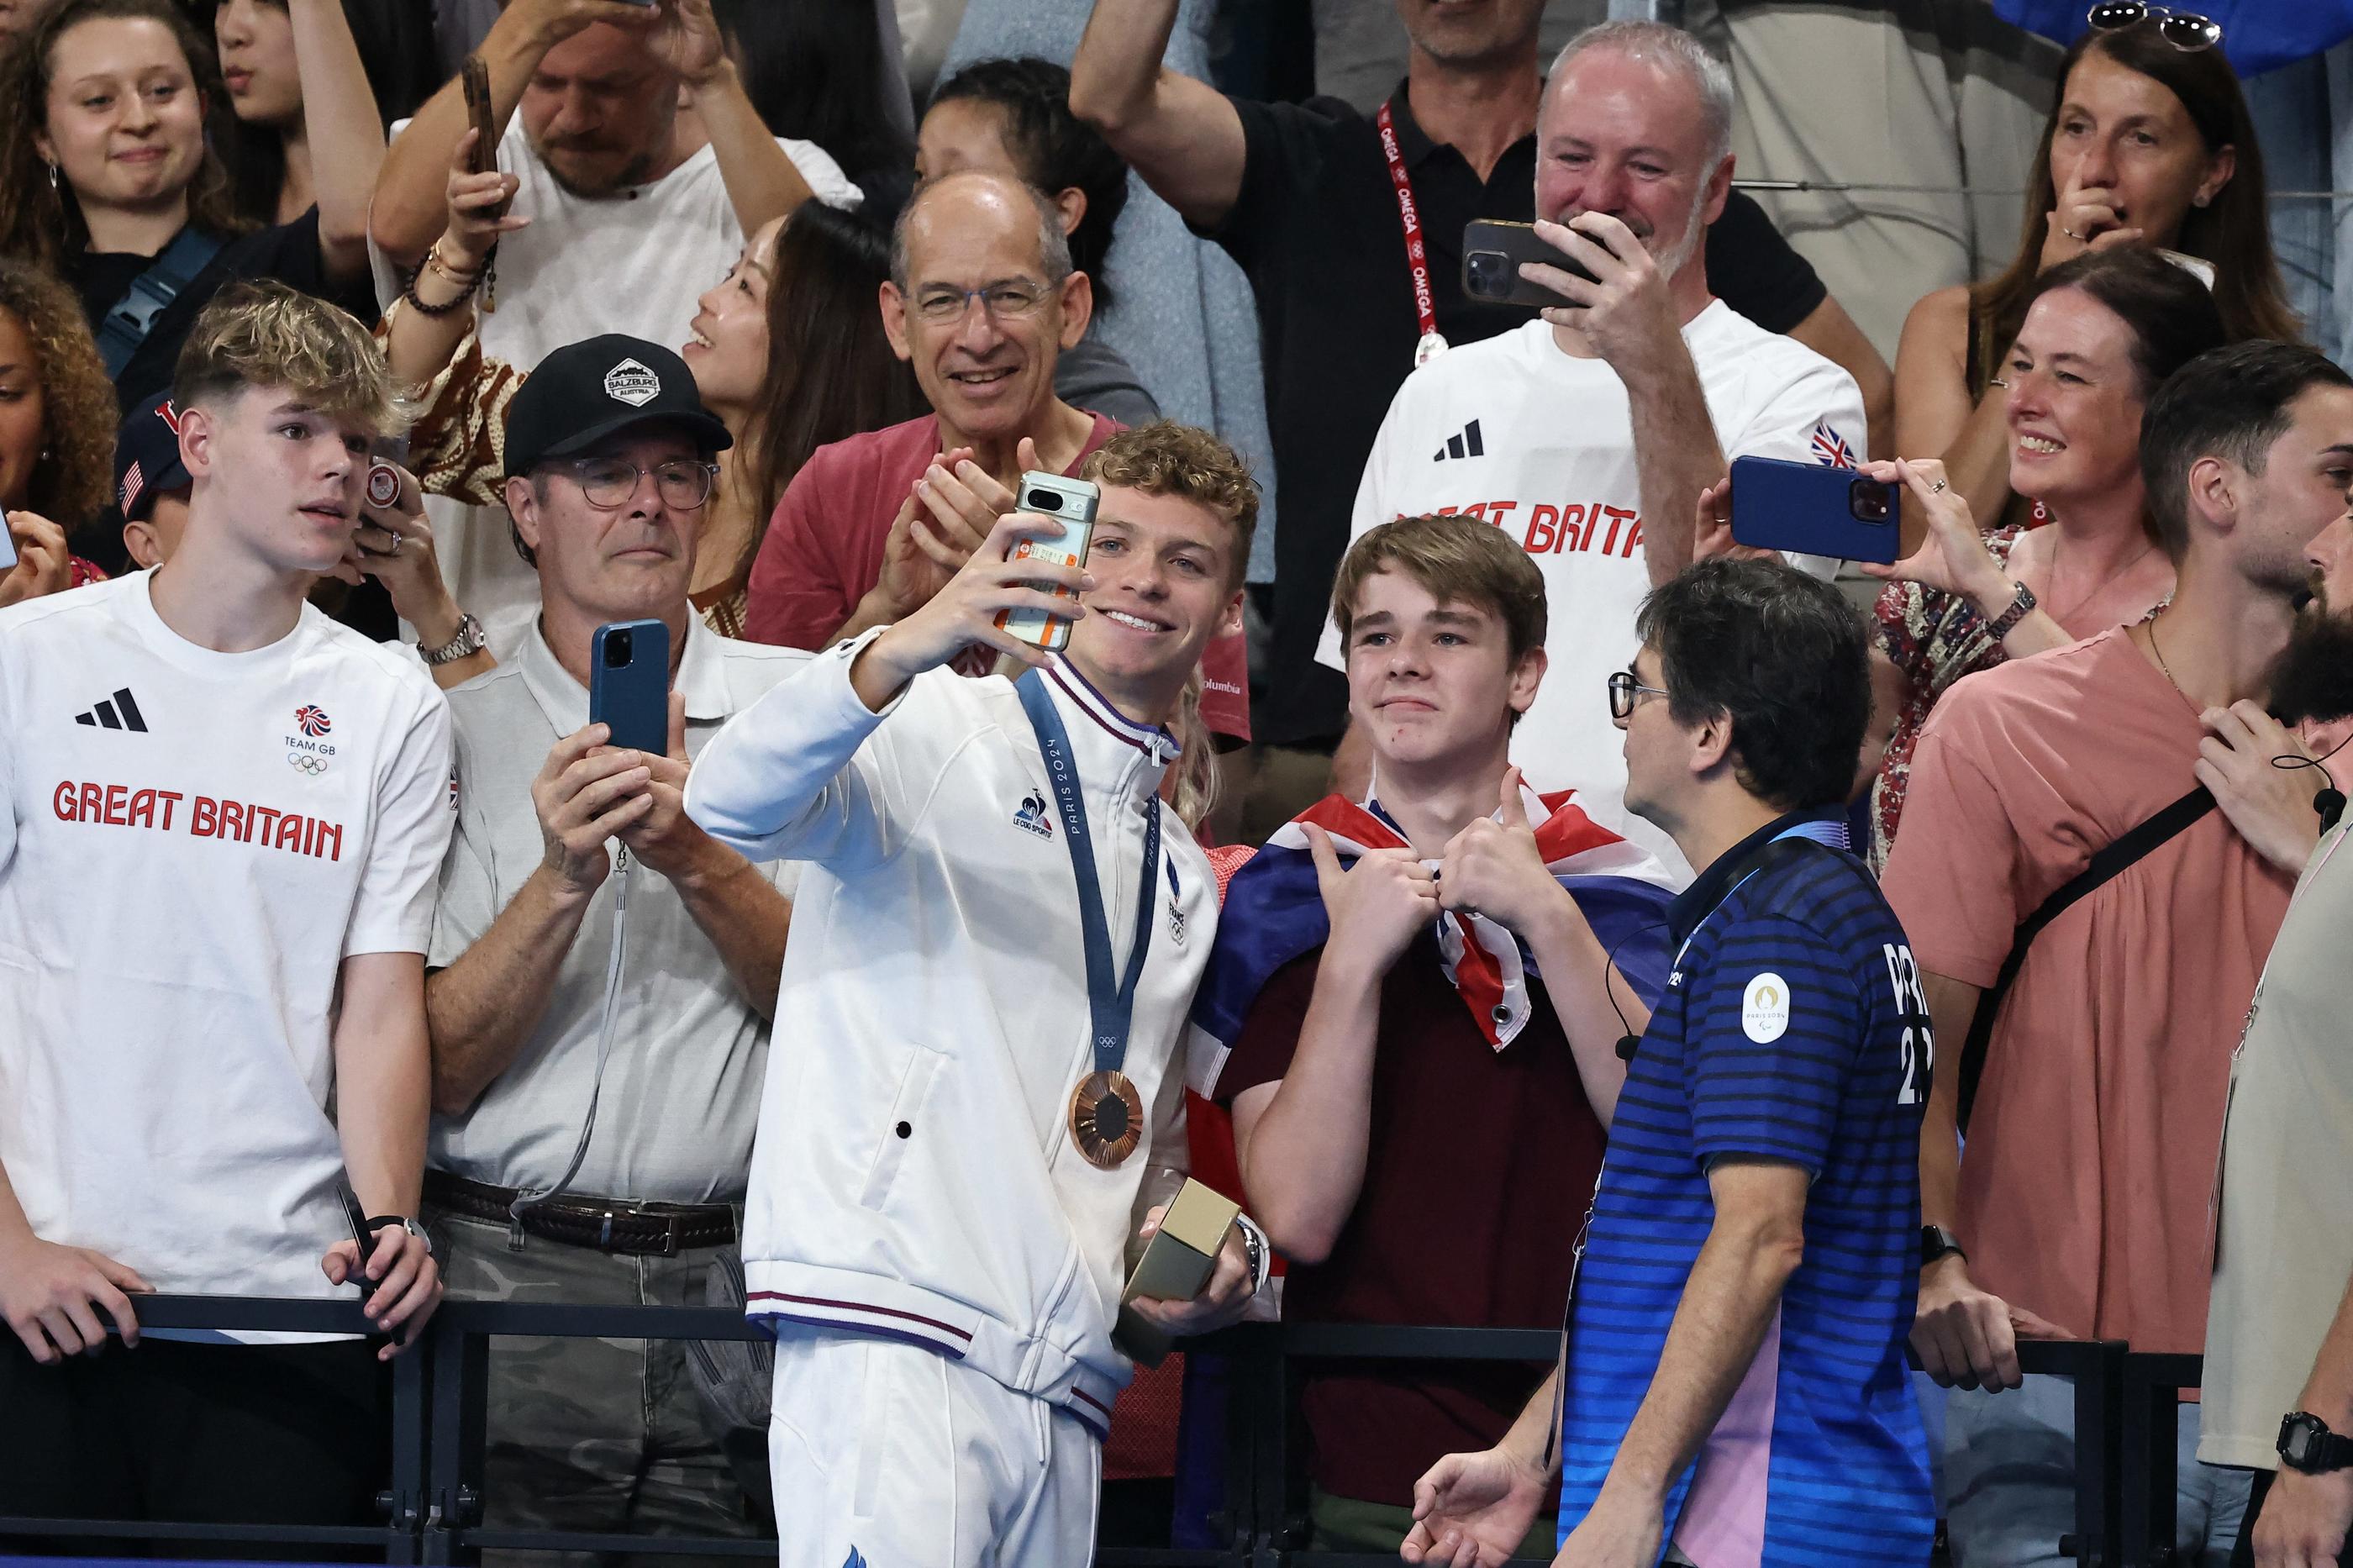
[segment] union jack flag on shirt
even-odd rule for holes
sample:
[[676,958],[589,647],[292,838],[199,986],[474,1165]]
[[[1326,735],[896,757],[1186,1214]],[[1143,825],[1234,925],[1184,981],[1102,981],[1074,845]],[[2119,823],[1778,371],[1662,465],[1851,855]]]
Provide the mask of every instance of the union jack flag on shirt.
[[1854,469],[1858,465],[1851,445],[1824,420],[1817,423],[1811,433],[1810,448],[1817,460],[1823,465]]
[[[1265,983],[1282,966],[1326,942],[1329,927],[1303,824],[1320,826],[1345,865],[1372,849],[1410,847],[1376,799],[1358,805],[1334,795],[1282,826],[1227,881],[1217,939],[1193,1008],[1193,1069],[1194,1088],[1207,1094]],[[1628,984],[1647,1007],[1660,993],[1669,969],[1665,913],[1673,895],[1657,861],[1641,848],[1591,820],[1566,791],[1541,795],[1524,786],[1524,805],[1547,867],[1570,894]],[[1506,928],[1482,915],[1446,910],[1436,924],[1443,970],[1492,1047],[1501,1052],[1518,1036],[1529,1015],[1526,977],[1537,973],[1533,957]]]

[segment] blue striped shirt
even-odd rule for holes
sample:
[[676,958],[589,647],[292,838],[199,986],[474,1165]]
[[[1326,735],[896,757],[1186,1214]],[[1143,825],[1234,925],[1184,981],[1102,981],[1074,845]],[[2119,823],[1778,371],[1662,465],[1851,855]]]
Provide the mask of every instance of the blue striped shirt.
[[1742,877],[1776,835],[1841,838],[1835,821],[1778,821],[1719,859],[1677,906],[1674,936],[1688,936],[1620,1094],[1572,1296],[1563,1409],[1562,1540],[1588,1511],[1654,1375],[1687,1279],[1715,1219],[1706,1168],[1719,1157],[1761,1158],[1800,1165],[1812,1178],[1803,1218],[1804,1251],[1753,1367],[1697,1459],[1670,1490],[1667,1535],[1704,1568],[1924,1563],[1935,1520],[1925,1440],[1904,1356],[1916,1295],[1918,1234],[1917,1139],[1933,1058],[1924,993],[1905,935],[1866,869],[1841,849],[1788,846]]

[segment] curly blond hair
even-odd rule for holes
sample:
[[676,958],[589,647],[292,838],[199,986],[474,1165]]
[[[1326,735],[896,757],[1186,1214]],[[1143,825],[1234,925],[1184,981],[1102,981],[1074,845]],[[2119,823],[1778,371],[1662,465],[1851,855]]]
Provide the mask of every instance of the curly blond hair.
[[4,497],[0,500],[40,513],[70,531],[100,512],[110,500],[114,435],[119,418],[115,394],[78,300],[67,287],[47,272],[20,260],[0,258],[0,310],[14,318],[30,342],[43,399],[43,455],[31,470],[22,501]]
[[220,235],[237,235],[253,226],[237,216],[231,202],[227,171],[215,149],[224,96],[214,50],[170,0],[55,0],[30,26],[7,43],[0,60],[0,254],[32,258],[55,269],[88,247],[89,235],[78,200],[65,181],[57,181],[34,143],[47,123],[52,53],[58,38],[77,25],[96,20],[149,20],[168,28],[181,47],[211,130],[187,195],[189,220],[198,228]]
[[1100,485],[1127,489],[1155,496],[1176,496],[1204,505],[1229,522],[1234,532],[1234,547],[1229,559],[1229,587],[1239,587],[1246,569],[1260,502],[1261,488],[1243,461],[1228,444],[1208,431],[1166,420],[1118,432],[1090,456],[1080,472]]
[[223,289],[195,318],[176,362],[173,398],[182,407],[233,397],[252,386],[287,388],[301,401],[332,416],[351,419],[379,435],[399,434],[410,421],[412,411],[397,393],[388,364],[370,329],[339,308],[272,279],[245,281]]

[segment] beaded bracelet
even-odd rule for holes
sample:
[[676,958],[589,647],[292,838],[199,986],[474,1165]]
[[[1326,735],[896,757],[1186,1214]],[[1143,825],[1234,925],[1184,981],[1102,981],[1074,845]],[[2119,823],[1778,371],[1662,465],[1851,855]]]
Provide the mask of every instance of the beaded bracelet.
[[[474,294],[480,282],[480,275],[467,279],[455,279],[435,260],[429,250],[427,258],[408,274],[403,284],[402,298],[413,308],[427,317],[438,318],[451,314],[466,305]],[[427,266],[431,266],[436,273],[460,289],[460,292],[448,301],[437,305],[425,301],[417,292],[417,283]]]

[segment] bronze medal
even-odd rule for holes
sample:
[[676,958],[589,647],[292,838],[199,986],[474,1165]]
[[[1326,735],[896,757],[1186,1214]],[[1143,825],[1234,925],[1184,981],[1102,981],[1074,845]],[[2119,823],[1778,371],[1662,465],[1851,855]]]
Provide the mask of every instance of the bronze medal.
[[1092,1072],[1080,1081],[1071,1098],[1069,1120],[1073,1140],[1084,1158],[1100,1169],[1115,1169],[1138,1147],[1144,1130],[1144,1106],[1136,1088],[1122,1072],[1112,1070]]

